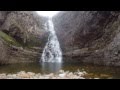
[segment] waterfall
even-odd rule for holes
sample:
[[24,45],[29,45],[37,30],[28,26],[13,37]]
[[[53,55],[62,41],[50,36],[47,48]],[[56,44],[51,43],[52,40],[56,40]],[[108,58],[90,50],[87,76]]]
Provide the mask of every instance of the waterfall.
[[62,54],[59,42],[57,36],[55,32],[54,27],[52,20],[52,18],[49,18],[48,23],[48,28],[46,29],[48,29],[50,33],[49,34],[48,40],[42,54],[41,61],[44,62],[62,62]]

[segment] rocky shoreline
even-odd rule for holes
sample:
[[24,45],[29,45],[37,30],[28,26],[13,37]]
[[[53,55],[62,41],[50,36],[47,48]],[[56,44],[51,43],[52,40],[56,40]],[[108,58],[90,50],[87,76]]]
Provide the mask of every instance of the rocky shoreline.
[[88,73],[84,72],[86,71],[80,72],[79,70],[73,73],[73,72],[66,71],[62,70],[61,69],[58,73],[54,74],[55,73],[45,74],[37,73],[29,72],[21,71],[15,74],[8,74],[4,73],[0,74],[0,79],[85,79],[83,76]]

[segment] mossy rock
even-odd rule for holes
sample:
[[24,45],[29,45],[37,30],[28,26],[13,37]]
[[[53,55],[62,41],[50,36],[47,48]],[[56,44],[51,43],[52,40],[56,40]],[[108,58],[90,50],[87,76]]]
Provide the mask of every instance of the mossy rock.
[[19,47],[22,45],[19,43],[13,38],[5,33],[1,31],[0,32],[0,37],[9,45],[13,45]]

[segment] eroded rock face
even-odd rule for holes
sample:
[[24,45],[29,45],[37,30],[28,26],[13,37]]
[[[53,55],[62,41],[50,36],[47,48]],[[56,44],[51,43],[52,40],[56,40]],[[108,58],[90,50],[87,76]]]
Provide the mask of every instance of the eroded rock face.
[[[0,39],[1,37],[0,44],[2,45],[0,49],[0,53],[1,51],[2,53],[0,56],[0,64],[5,61],[6,64],[11,63],[28,62],[34,62],[39,61],[39,59],[43,50],[44,46],[45,45],[47,41],[48,33],[45,29],[45,25],[47,18],[41,17],[35,12],[31,11],[10,11],[12,12],[6,11],[0,11]],[[9,61],[10,62],[6,61],[6,57],[9,56]],[[1,41],[4,41],[4,43],[1,43]],[[5,45],[9,48],[4,47]],[[6,55],[6,51],[8,52]]]
[[8,13],[10,13],[10,11],[0,11],[0,26],[3,24],[6,18]]
[[[45,36],[46,31],[44,29],[44,25],[46,21],[46,19],[39,16],[34,12],[26,11],[14,11],[8,14],[6,19],[3,25],[2,26],[2,30],[10,35],[20,42],[24,44],[25,44],[31,41],[35,41],[37,39],[40,39],[41,40],[46,37]],[[31,39],[35,38],[37,38],[34,40]]]
[[62,48],[63,52],[65,56],[68,56],[73,59],[71,60],[76,60],[87,63],[92,63],[96,64],[109,65],[120,66],[119,47],[119,30],[120,22],[119,18],[120,16],[120,12],[106,11],[69,11],[67,12],[62,12],[57,16],[54,19],[55,29]]
[[7,46],[3,43],[2,39],[0,37],[0,64],[6,64],[4,63],[8,62],[8,55],[6,54],[8,54],[7,50]]
[[[65,60],[72,61],[76,61],[96,64],[103,65],[120,66],[120,12],[116,11],[70,11],[66,12],[62,12],[58,15],[56,15],[53,19],[56,32],[59,42],[60,40],[60,45],[63,52],[63,56],[68,58],[69,56],[69,59],[64,59],[65,62]],[[45,24],[47,19],[39,16],[34,12],[26,11],[10,11],[12,12],[4,11],[0,11],[0,31],[4,32],[5,33],[9,36],[16,40],[21,46],[15,46],[6,42],[7,41],[11,42],[11,39],[7,37],[7,38],[4,36],[0,36],[0,51],[2,53],[0,57],[0,64],[4,63],[8,63],[29,62],[33,62],[38,61],[41,56],[44,47],[47,41],[48,36],[48,32],[45,29]],[[4,38],[8,40],[5,41]]]

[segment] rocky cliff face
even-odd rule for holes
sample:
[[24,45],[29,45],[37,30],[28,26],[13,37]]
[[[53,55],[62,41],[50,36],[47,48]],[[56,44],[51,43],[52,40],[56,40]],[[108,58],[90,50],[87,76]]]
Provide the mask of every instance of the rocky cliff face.
[[54,17],[55,30],[56,30],[61,46],[64,53],[64,56],[68,56],[71,58],[68,60],[75,60],[88,63],[92,63],[96,64],[107,65],[120,66],[120,56],[119,52],[120,48],[119,42],[120,43],[119,37],[120,31],[120,12],[114,11],[115,12],[111,11],[69,11],[67,12],[61,12],[58,16]]
[[[0,53],[2,53],[0,57],[0,64],[4,62],[5,63],[12,63],[25,62],[40,61],[38,60],[41,54],[43,48],[45,44],[47,39],[48,33],[49,32],[45,31],[45,26],[44,26],[47,19],[48,18],[41,17],[37,15],[37,13],[30,11],[0,11],[0,45]],[[9,56],[9,58],[5,57],[8,56]],[[4,41],[4,43],[1,42]]]
[[4,43],[2,39],[0,37],[0,63],[3,64],[6,62],[8,62],[8,54],[7,56],[8,52],[7,54],[7,48],[5,44],[4,46]]
[[[68,11],[66,12],[62,12],[58,15],[56,15],[53,19],[57,35],[60,42],[60,45],[62,49],[64,58],[65,58],[64,61],[76,61],[95,64],[103,65],[116,66],[120,66],[120,12],[116,11]],[[42,52],[48,37],[48,33],[45,29],[45,25],[47,18],[45,18],[38,16],[35,12],[29,11],[0,11],[0,60],[0,64],[16,63],[23,62],[34,62],[39,61]]]
[[14,12],[10,12],[7,16],[2,26],[1,27],[2,30],[6,33],[13,37],[17,40],[19,40],[20,43],[26,44],[26,43],[31,41],[32,39],[36,37],[37,38],[42,38],[46,36],[45,34],[46,32],[44,29],[44,24],[46,21],[46,19],[41,17],[36,14],[34,13],[36,12],[24,11],[12,11]]
[[10,12],[4,11],[0,11],[0,26],[3,24],[7,16],[7,14]]

